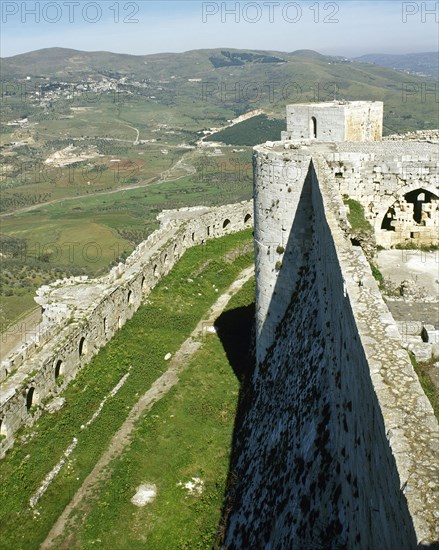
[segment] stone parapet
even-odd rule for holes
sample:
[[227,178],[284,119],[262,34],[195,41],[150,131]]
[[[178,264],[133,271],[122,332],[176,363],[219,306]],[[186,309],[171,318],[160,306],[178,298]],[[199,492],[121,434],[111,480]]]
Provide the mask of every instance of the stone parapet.
[[57,281],[50,285],[42,287],[37,291],[36,301],[43,308],[42,321],[36,335],[8,357],[2,364],[3,379],[0,389],[0,414],[2,439],[0,443],[0,457],[13,445],[14,435],[21,425],[31,425],[41,412],[39,405],[60,393],[73,378],[131,317],[161,278],[168,273],[188,248],[201,244],[209,239],[223,236],[253,226],[253,205],[251,201],[211,208],[188,208],[164,212],[159,216],[162,226],[137,247],[125,262],[114,267],[107,276],[96,279],[78,277]]

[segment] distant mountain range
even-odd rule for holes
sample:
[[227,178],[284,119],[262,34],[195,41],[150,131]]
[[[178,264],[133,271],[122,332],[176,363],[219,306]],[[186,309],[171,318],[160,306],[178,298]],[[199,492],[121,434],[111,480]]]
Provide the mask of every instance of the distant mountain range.
[[293,60],[329,62],[342,59],[325,56],[311,50],[299,50],[292,53],[248,50],[238,50],[229,48],[198,50],[194,50],[182,53],[165,53],[146,55],[137,55],[121,54],[101,51],[91,52],[55,47],[30,52],[10,57],[0,58],[3,76],[32,76],[65,77],[87,73],[92,77],[95,73],[112,72],[121,76],[126,75],[141,77],[147,75],[159,77],[167,77],[171,74],[175,76],[210,72],[214,69],[273,65],[284,64]]
[[326,56],[311,50],[298,50],[290,53],[267,51],[241,50],[227,48],[207,50],[195,50],[182,53],[164,53],[148,55],[137,55],[121,54],[101,51],[91,52],[55,47],[30,52],[0,59],[3,77],[14,76],[64,76],[64,77],[87,73],[91,74],[109,71],[122,75],[141,76],[153,69],[154,74],[172,71],[177,74],[187,70],[196,71],[259,65],[282,64],[295,61],[328,63],[355,62],[372,64],[423,76],[439,78],[439,52],[429,52],[397,55],[391,54],[368,54],[351,59],[339,56],[335,57]]
[[[431,93],[423,102],[412,91],[421,88],[418,83],[431,82],[432,75],[437,77],[437,53],[397,55],[375,55],[363,56],[354,60],[342,57],[327,56],[311,50],[299,50],[292,52],[241,50],[229,48],[194,50],[182,53],[164,53],[149,55],[133,55],[104,52],[88,52],[62,48],[50,48],[0,59],[2,80],[30,81],[29,86],[58,87],[57,83],[74,83],[111,81],[117,83],[139,98],[146,96],[145,101],[160,103],[164,109],[174,108],[183,114],[189,112],[202,126],[218,117],[232,118],[257,108],[276,118],[284,119],[285,105],[291,103],[342,100],[379,100],[385,103],[384,122],[387,133],[434,127],[438,126],[437,106]],[[407,100],[400,101],[407,86],[411,92]],[[14,118],[28,114],[18,109],[10,116]]]
[[393,69],[404,71],[413,74],[430,77],[439,78],[439,52],[427,52],[423,53],[417,53],[396,55],[390,54],[369,54],[354,58],[355,61],[374,64]]

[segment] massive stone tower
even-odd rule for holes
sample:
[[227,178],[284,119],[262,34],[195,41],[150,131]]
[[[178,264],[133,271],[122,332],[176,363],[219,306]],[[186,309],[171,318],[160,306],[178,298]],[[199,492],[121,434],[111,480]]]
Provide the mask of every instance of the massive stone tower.
[[378,101],[371,102],[363,101],[336,101],[319,103],[287,105],[287,131],[282,133],[282,140],[290,139],[295,140],[313,139],[326,142],[359,141],[378,141],[382,139],[383,121],[383,103]]
[[330,103],[291,105],[287,107],[287,132],[282,133],[283,143],[267,143],[255,148],[255,184],[254,188],[256,272],[257,288],[257,359],[261,361],[273,339],[276,328],[283,316],[288,303],[285,297],[290,296],[297,283],[304,256],[309,249],[313,223],[311,192],[312,182],[315,177],[312,158],[321,155],[327,150],[318,147],[319,143],[353,141],[382,140],[383,102],[337,102]]
[[[288,107],[288,129],[282,142],[268,142],[255,148],[254,164],[255,251],[257,336],[256,343],[257,364],[243,395],[235,440],[223,542],[225,548],[299,549],[303,548],[356,550],[425,548],[439,540],[434,513],[438,498],[434,494],[438,427],[431,405],[422,390],[393,319],[381,295],[364,254],[351,235],[341,194],[342,185],[350,186],[350,192],[363,197],[366,208],[370,202],[394,202],[407,186],[431,185],[439,170],[437,145],[381,141],[382,104],[365,102],[337,103]],[[419,179],[419,165],[428,162],[428,181]],[[398,177],[410,158],[409,180]],[[370,218],[383,210],[366,210]]]

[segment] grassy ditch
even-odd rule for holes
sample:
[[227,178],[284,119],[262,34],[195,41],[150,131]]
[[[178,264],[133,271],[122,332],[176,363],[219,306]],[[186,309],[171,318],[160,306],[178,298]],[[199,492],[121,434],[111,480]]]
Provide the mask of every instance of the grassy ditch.
[[[242,249],[252,241],[251,229],[243,232],[212,241],[188,251],[170,274],[163,279],[150,295],[148,301],[83,370],[65,391],[66,405],[59,411],[53,414],[44,413],[33,427],[22,429],[17,438],[18,443],[0,464],[1,487],[0,510],[0,535],[3,548],[16,550],[37,548],[96,462],[136,401],[167,368],[164,356],[177,350],[221,292],[229,286],[241,270],[253,262],[252,254],[244,254]],[[69,460],[33,510],[29,506],[29,499],[37,490],[46,476],[62,457],[65,450],[72,442],[74,436],[79,442]],[[107,400],[99,417],[86,429],[80,429],[91,417],[104,399],[129,369],[130,374],[125,384],[115,396]]]
[[[123,456],[111,463],[111,476],[81,508],[84,512],[77,514],[75,527],[59,543],[59,547],[80,548],[101,547],[119,549],[210,549],[215,541],[227,476],[231,440],[239,389],[239,383],[229,362],[221,339],[213,335],[207,335],[200,350],[195,354],[189,366],[182,375],[178,384],[138,421],[130,447]],[[226,310],[229,314],[227,331],[234,334],[237,341],[244,325],[249,333],[253,319],[254,280],[251,280],[233,297]],[[141,484],[154,484],[158,490],[155,500],[143,507],[137,507],[129,501]],[[183,485],[194,480],[202,480],[201,493],[191,492]],[[233,344],[229,340],[227,348]]]

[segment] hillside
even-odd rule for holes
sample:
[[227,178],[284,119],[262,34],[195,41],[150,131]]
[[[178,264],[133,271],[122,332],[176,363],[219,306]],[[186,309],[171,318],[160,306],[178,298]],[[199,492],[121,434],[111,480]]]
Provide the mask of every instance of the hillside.
[[[32,297],[36,287],[58,277],[84,273],[91,275],[105,270],[125,256],[157,226],[156,216],[161,209],[198,205],[225,204],[250,198],[252,190],[251,145],[278,138],[285,125],[285,106],[291,103],[331,101],[335,98],[349,100],[379,100],[384,102],[384,133],[389,134],[439,127],[437,104],[432,93],[423,98],[420,91],[433,84],[428,79],[376,65],[327,56],[311,50],[299,50],[290,52],[241,50],[224,48],[140,56],[52,48],[1,59],[2,113],[0,128],[1,169],[0,173],[2,232],[0,247],[5,266],[0,293],[3,298],[0,325],[5,326],[35,305]],[[257,109],[260,115],[231,126],[232,120]],[[90,259],[86,252],[90,237],[98,246],[95,258]],[[209,147],[209,139],[226,145]],[[199,139],[212,133],[201,148]],[[69,254],[72,241],[77,253]]]
[[424,53],[419,53],[395,55],[387,54],[368,54],[354,59],[355,61],[379,65],[389,68],[404,71],[416,75],[439,78],[439,52],[426,52]]
[[270,119],[265,115],[259,115],[235,125],[229,127],[219,132],[207,137],[204,141],[220,142],[227,145],[248,146],[254,146],[262,142],[269,141],[277,141],[282,131],[286,130],[286,123],[285,119]]
[[[206,118],[214,126],[216,120],[227,120],[257,107],[278,118],[283,117],[285,104],[298,102],[327,101],[335,98],[349,100],[383,100],[385,105],[385,132],[391,133],[437,126],[437,107],[432,96],[421,102],[413,92],[407,101],[400,102],[404,88],[416,89],[425,79],[373,64],[325,56],[311,50],[299,50],[292,53],[226,49],[197,50],[180,53],[168,53],[140,56],[102,52],[85,52],[60,48],[51,48],[1,59],[2,81],[28,79],[29,86],[47,85],[47,81],[78,84],[89,80],[106,78],[130,88],[128,92],[142,102],[153,96],[156,113],[162,107],[175,109],[192,119],[193,124],[188,121],[187,128],[195,131],[204,129]],[[22,109],[21,113],[10,113],[17,116],[29,114]],[[425,54],[429,60],[431,54]]]

